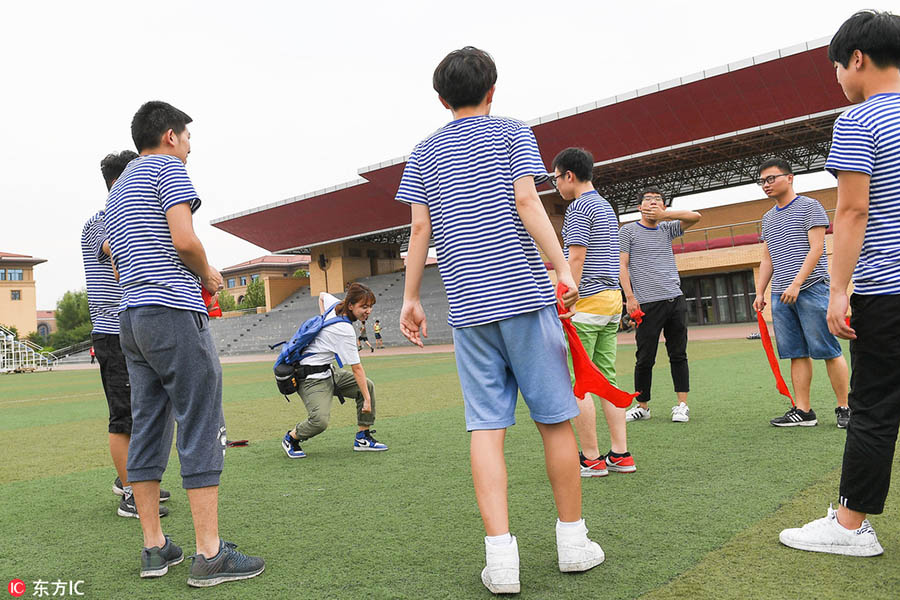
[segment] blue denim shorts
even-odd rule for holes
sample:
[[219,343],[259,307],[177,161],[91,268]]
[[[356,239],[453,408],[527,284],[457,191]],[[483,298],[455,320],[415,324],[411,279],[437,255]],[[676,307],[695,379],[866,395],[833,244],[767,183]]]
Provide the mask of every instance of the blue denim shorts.
[[555,306],[551,305],[539,310],[491,323],[453,330],[457,366],[464,398],[466,425],[468,431],[506,428],[514,424],[517,399],[520,389],[533,420],[539,423],[552,424],[567,421],[579,414],[568,371],[566,344]]
[[826,316],[829,299],[829,286],[824,280],[805,289],[801,290],[794,304],[785,304],[780,301],[780,294],[773,293],[771,299],[775,334],[779,357],[783,359],[804,358],[809,357],[815,359],[832,359],[842,354],[842,349],[836,337],[828,330]]

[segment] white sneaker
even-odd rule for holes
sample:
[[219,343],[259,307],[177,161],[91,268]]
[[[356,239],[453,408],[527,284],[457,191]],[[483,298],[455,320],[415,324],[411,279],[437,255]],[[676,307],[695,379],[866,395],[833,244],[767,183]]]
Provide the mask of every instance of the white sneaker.
[[837,513],[830,504],[826,517],[815,520],[799,528],[784,529],[779,536],[780,542],[789,547],[802,550],[854,556],[876,556],[882,554],[883,550],[869,521],[865,520],[860,528],[855,530],[849,530],[840,525],[837,520]]
[[672,407],[672,418],[671,416],[673,422],[689,422],[689,407],[683,402],[681,402],[677,406]]
[[633,408],[629,409],[626,413],[626,422],[630,422],[638,420],[647,420],[651,418],[650,411],[649,409],[645,409],[639,405],[635,405]]
[[519,571],[519,559],[517,541],[516,537],[512,535],[512,542],[507,545],[494,545],[485,540],[486,558],[486,565],[481,574],[482,582],[488,590],[495,594],[515,594],[520,592]]
[[558,523],[556,531],[558,558],[558,564],[561,572],[578,572],[588,570],[602,563],[605,559],[605,555],[602,549],[598,544],[587,537],[588,530],[582,519],[581,527],[572,531],[560,528]]

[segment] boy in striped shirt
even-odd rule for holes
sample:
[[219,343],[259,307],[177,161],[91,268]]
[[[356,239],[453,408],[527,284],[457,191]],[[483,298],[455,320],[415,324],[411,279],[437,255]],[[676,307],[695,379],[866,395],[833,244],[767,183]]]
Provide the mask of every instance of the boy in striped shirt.
[[[126,466],[132,427],[131,394],[126,360],[120,346],[118,309],[121,297],[121,293],[109,255],[110,251],[104,221],[105,210],[99,210],[84,224],[81,239],[81,244],[91,322],[92,355],[96,354],[100,369],[101,380],[109,408],[108,437],[111,456],[118,475],[112,487],[114,493],[122,497],[117,510],[118,515],[124,517],[138,517],[132,490],[128,480]],[[137,158],[137,154],[131,151],[123,151],[117,154],[108,154],[101,162],[101,172],[109,191],[131,160]],[[171,497],[168,491],[160,489],[160,501],[164,502]],[[159,510],[160,517],[168,514],[168,509],[160,505]]]
[[[828,509],[827,515],[800,528],[782,530],[780,540],[784,545],[803,550],[857,556],[875,556],[884,552],[866,515],[882,513],[890,484],[893,459],[900,422],[900,263],[900,17],[884,12],[860,11],[844,22],[831,41],[828,52],[836,71],[837,79],[849,101],[859,104],[841,114],[834,124],[833,143],[825,167],[837,177],[838,202],[834,221],[833,260],[827,320],[831,333],[850,341],[852,369],[850,403],[853,412],[845,443],[838,510]],[[854,288],[852,298],[846,296],[852,273]],[[852,311],[850,325],[844,321],[849,307]]]
[[453,330],[457,364],[464,399],[467,430],[471,432],[471,461],[476,497],[485,527],[486,564],[481,580],[492,593],[520,592],[518,544],[509,531],[504,443],[506,428],[514,424],[516,397],[520,389],[544,442],[546,464],[559,516],[556,528],[558,564],[561,571],[584,571],[601,563],[605,557],[599,545],[589,540],[581,511],[581,492],[577,446],[569,420],[579,414],[566,366],[566,350],[553,288],[535,243],[539,244],[557,271],[559,281],[569,288],[563,303],[571,307],[577,297],[577,287],[534,185],[547,177],[533,133],[523,122],[490,115],[497,70],[489,54],[468,46],[445,57],[434,71],[433,87],[455,119],[417,145],[408,159],[396,198],[411,205],[411,227],[400,328],[405,337],[420,347],[427,334],[426,318],[419,295],[430,239],[433,233],[441,274],[449,301],[449,323]]
[[810,388],[812,377],[812,359],[824,360],[831,384],[837,398],[836,419],[838,428],[846,428],[850,418],[848,403],[848,369],[839,342],[828,330],[826,315],[828,300],[828,266],[825,251],[825,232],[829,222],[823,207],[817,200],[795,194],[793,187],[793,174],[790,164],[783,159],[773,158],[760,165],[758,183],[776,204],[762,218],[763,257],[760,263],[753,306],[755,311],[762,311],[766,304],[764,293],[771,280],[772,313],[779,358],[791,360],[791,374],[795,403],[784,415],[771,420],[771,424],[778,427],[815,426],[818,420],[810,402]]
[[626,422],[649,419],[653,368],[656,359],[660,333],[664,333],[672,378],[678,402],[671,410],[673,422],[689,422],[687,399],[689,389],[689,372],[686,349],[687,345],[687,310],[672,247],[672,241],[700,220],[701,215],[694,211],[667,209],[661,189],[651,187],[643,190],[640,195],[641,220],[624,225],[619,231],[620,249],[620,279],[626,302],[626,309],[630,315],[641,310],[644,314],[641,325],[636,328],[635,337],[637,347],[634,374],[635,389],[640,393],[634,406],[626,412]]
[[197,546],[187,582],[192,587],[206,587],[229,581],[254,577],[265,569],[262,558],[246,556],[221,540],[218,529],[218,486],[224,463],[226,436],[222,406],[221,366],[208,327],[208,312],[201,295],[201,285],[214,295],[224,287],[221,275],[208,262],[204,248],[193,229],[192,214],[201,203],[184,166],[190,151],[189,115],[164,102],[152,101],[141,106],[131,123],[132,136],[140,156],[130,162],[109,193],[105,216],[112,259],[118,270],[122,296],[119,306],[120,340],[126,359],[132,393],[133,424],[127,465],[145,541],[141,556],[141,577],[159,577],[184,559],[183,551],[162,533],[158,514],[159,482],[166,467],[172,443],[172,417],[178,424],[177,446],[183,483],[192,510]]
[[[575,278],[579,283],[579,296],[572,321],[579,338],[592,361],[611,384],[616,385],[615,361],[617,350],[617,334],[622,311],[622,299],[619,284],[619,223],[613,208],[594,188],[592,182],[593,156],[582,148],[567,148],[559,153],[552,161],[552,182],[563,199],[571,202],[566,209],[562,231],[565,254]],[[628,473],[636,471],[633,457],[627,450],[625,409],[616,407],[605,398],[600,400],[609,431],[611,448],[608,454],[600,455],[596,425],[596,409],[592,397],[578,398],[580,415],[573,420],[582,451],[579,457],[582,477],[603,477],[610,471]]]

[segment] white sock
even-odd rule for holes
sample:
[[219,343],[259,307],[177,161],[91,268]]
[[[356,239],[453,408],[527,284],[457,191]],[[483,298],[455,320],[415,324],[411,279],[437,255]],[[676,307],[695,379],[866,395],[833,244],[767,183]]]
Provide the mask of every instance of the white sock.
[[562,533],[569,533],[580,532],[585,527],[584,518],[574,522],[563,522],[558,519],[557,521],[556,528],[557,532]]
[[512,543],[512,535],[508,532],[501,535],[495,536],[486,536],[485,539],[488,544],[495,546],[503,546],[508,545]]

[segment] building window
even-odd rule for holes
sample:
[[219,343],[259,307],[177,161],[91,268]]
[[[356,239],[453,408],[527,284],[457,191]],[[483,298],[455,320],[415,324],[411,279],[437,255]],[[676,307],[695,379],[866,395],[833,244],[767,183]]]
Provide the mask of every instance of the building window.
[[752,303],[755,296],[755,287],[752,271],[728,272],[682,278],[681,285],[686,300],[688,325],[699,325],[740,322],[752,322],[755,318],[752,308]]
[[6,280],[6,273],[5,269],[0,269],[0,281],[2,281]]
[[251,277],[251,281],[257,281],[259,278],[259,274],[253,274],[249,277]]
[[373,259],[371,258],[377,258],[377,250],[367,250],[367,258]]
[[348,249],[348,256],[351,257],[362,257],[361,248],[352,247]]
[[13,301],[17,301],[21,300],[21,290],[11,290],[11,300]]
[[9,279],[11,281],[23,281],[23,269],[8,269]]
[[246,286],[247,284],[247,277],[245,276],[240,276],[240,285],[242,286]]
[[235,278],[229,278],[227,281],[227,286],[228,288],[232,288],[235,287]]
[[46,324],[42,324],[38,325],[38,334],[43,338],[48,338],[50,333],[49,328]]

